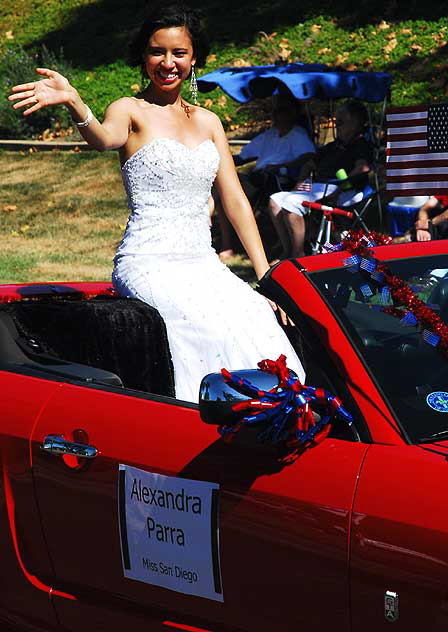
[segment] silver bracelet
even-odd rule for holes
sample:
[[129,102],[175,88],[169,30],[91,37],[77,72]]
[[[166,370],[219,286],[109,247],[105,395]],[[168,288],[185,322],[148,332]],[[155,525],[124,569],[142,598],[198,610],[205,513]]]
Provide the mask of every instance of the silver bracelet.
[[81,122],[75,122],[74,120],[75,125],[79,128],[83,128],[89,126],[93,119],[93,115],[92,112],[88,106],[86,106],[87,110],[87,116],[85,120]]

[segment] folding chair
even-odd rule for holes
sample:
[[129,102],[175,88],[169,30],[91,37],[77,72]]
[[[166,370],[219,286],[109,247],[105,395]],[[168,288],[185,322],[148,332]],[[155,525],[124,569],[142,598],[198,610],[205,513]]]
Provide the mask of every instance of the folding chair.
[[350,210],[354,218],[352,223],[349,228],[353,229],[359,226],[366,232],[369,230],[364,221],[364,217],[373,200],[378,196],[378,189],[372,187],[370,182],[373,172],[369,172],[361,173],[344,180],[339,179],[330,181],[330,183],[339,185],[344,193],[344,182],[350,183],[354,188],[347,190],[347,194],[351,192],[360,194],[360,199],[353,201],[349,200],[345,202],[340,195],[337,201],[337,206],[347,210]]
[[[367,233],[369,229],[365,221],[365,215],[372,202],[377,198],[378,191],[372,187],[369,181],[369,172],[349,179],[360,182],[365,181],[364,187],[355,191],[362,197],[354,202],[345,202],[337,199],[335,203],[333,197],[323,197],[313,203],[307,202],[302,203],[312,211],[321,211],[323,214],[319,221],[319,226],[316,225],[315,214],[312,212],[306,216],[308,237],[307,242],[307,247],[311,254],[314,254],[325,251],[324,247],[325,243],[334,243],[340,240],[342,233],[349,230],[360,229]],[[332,180],[327,184],[342,184],[342,180]],[[314,230],[311,226],[314,222]]]
[[318,254],[326,251],[326,245],[331,243],[332,233],[334,226],[334,220],[337,215],[351,219],[354,216],[352,212],[339,208],[323,204],[316,202],[304,201],[303,205],[311,210],[314,209],[322,212],[322,217],[316,239],[311,245],[311,254]]
[[281,191],[290,191],[297,181],[303,164],[309,159],[310,154],[304,154],[292,163],[277,166],[262,170],[264,177],[264,182],[261,187],[255,203],[253,201],[253,208],[254,212],[263,210],[267,208],[269,197],[274,193]]

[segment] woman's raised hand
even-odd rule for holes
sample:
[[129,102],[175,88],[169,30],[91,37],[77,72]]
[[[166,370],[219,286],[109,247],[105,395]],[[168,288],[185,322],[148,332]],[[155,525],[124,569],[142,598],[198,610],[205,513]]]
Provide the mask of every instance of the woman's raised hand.
[[43,76],[43,79],[33,82],[17,85],[12,88],[12,93],[7,99],[11,101],[18,101],[12,106],[16,109],[26,107],[27,109],[22,113],[26,116],[44,107],[48,106],[66,104],[72,100],[77,93],[64,76],[54,70],[43,68],[36,68],[36,72]]

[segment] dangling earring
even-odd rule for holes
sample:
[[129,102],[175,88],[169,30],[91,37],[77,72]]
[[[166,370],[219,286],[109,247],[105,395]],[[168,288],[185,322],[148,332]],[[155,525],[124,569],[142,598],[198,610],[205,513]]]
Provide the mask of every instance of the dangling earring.
[[194,65],[191,66],[190,83],[190,89],[192,100],[194,105],[197,105],[197,101],[198,89],[197,82]]

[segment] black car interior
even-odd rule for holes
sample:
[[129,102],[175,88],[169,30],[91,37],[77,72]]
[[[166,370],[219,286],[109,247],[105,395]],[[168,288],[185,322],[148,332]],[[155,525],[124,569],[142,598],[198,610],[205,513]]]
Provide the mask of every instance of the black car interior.
[[24,371],[32,375],[45,375],[63,380],[78,380],[111,386],[133,389],[164,396],[174,397],[174,376],[165,325],[157,310],[136,299],[128,299],[102,295],[88,300],[84,298],[52,297],[32,298],[0,304],[0,369]]

